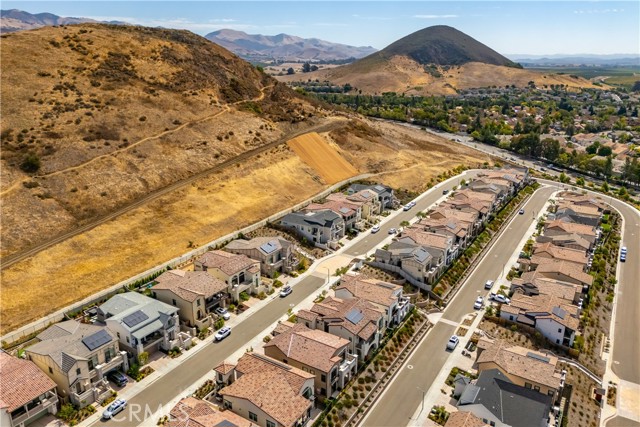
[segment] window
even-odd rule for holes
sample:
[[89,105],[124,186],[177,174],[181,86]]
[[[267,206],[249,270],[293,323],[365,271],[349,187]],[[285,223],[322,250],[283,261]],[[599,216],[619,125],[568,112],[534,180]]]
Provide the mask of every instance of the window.
[[326,376],[325,374],[321,374],[321,380],[322,382],[326,382]]
[[256,422],[258,421],[257,417],[258,419],[257,415],[249,411],[249,419],[252,421]]
[[53,370],[52,367],[47,368],[49,369],[49,373],[52,374],[53,374]]
[[315,371],[310,369],[307,371],[311,374],[315,375]]
[[552,396],[554,395],[554,391],[552,390],[548,390],[547,394],[549,395],[547,396]]
[[172,302],[175,307],[177,304],[176,300],[174,299],[172,299]]
[[562,332],[561,328],[558,328],[558,333],[561,333]]
[[527,382],[525,382],[525,388],[531,389],[532,388],[532,384]]
[[119,332],[117,332],[117,336],[119,340],[121,337]]
[[540,391],[540,387],[538,386],[534,386],[534,390],[539,392]]
[[224,400],[223,404],[226,409],[230,409],[234,408],[232,406],[232,402],[228,401],[229,400]]
[[126,342],[129,343],[130,343],[130,340],[128,336],[126,338]]
[[76,369],[76,374],[79,375],[81,374],[81,369],[79,368]]
[[200,306],[201,304],[201,299],[197,299],[197,306]]
[[556,339],[556,344],[559,344],[560,342],[560,340],[558,339]]
[[283,363],[288,363],[287,359],[282,359]]
[[276,427],[275,423],[269,420],[267,420],[266,423],[266,427]]

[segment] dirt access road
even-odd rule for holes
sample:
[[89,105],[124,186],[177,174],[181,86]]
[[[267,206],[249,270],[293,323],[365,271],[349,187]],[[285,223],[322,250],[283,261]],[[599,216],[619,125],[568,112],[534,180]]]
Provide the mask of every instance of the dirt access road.
[[106,215],[100,217],[91,222],[81,225],[74,229],[39,244],[21,252],[4,257],[1,262],[0,269],[3,269],[32,256],[43,250],[62,242],[70,238],[90,230],[102,224],[171,192],[175,191],[211,174],[219,172],[231,166],[236,165],[267,151],[303,134],[311,132],[328,132],[343,126],[347,119],[338,119],[325,119],[320,123],[306,128],[291,132],[277,140],[252,150],[243,153],[231,159],[225,161],[209,169],[200,172],[192,176],[151,192],[128,205]]

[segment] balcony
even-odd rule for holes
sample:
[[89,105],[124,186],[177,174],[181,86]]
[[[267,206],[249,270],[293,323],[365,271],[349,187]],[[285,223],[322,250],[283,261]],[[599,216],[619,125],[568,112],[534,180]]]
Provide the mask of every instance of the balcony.
[[78,393],[76,392],[71,393],[70,397],[71,403],[76,404],[79,408],[83,408],[92,403],[95,402],[94,389],[92,386],[83,392]]
[[[55,392],[50,391],[45,394],[45,398],[35,403],[36,404],[26,405],[21,409],[17,410],[12,413],[12,425],[16,426],[26,422],[30,419],[35,417],[41,414],[45,411],[51,411],[51,408],[56,408],[58,402],[58,398]],[[30,409],[29,406],[33,406]]]
[[339,371],[341,378],[346,373],[347,373],[352,370],[355,372],[355,370],[357,363],[357,355],[347,354],[345,358],[342,362],[339,367]]

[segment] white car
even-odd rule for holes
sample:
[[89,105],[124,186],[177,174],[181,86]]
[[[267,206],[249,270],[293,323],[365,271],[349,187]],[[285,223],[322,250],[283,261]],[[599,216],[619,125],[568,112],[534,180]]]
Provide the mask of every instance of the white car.
[[498,294],[492,293],[490,295],[490,299],[496,302],[503,304],[508,304],[510,303],[510,299],[502,294]]
[[483,307],[484,303],[483,297],[482,296],[478,296],[474,304],[474,309],[480,309]]
[[288,286],[284,286],[280,292],[280,297],[285,297],[292,293],[292,289],[291,286],[287,285]]
[[371,232],[372,233],[376,233],[380,230],[380,226],[378,225],[376,225],[372,227]]
[[231,332],[231,328],[227,326],[225,326],[216,332],[215,336],[214,336],[216,341],[220,341],[229,336]]
[[118,413],[126,408],[127,404],[126,400],[122,399],[117,399],[109,405],[102,415],[102,419],[110,419]]
[[389,228],[388,234],[396,234],[398,232],[396,228],[391,228],[390,230]]
[[484,286],[484,289],[491,289],[493,287],[494,281],[492,280],[487,280]]
[[406,205],[404,205],[403,210],[403,211],[407,211],[411,209],[412,207],[412,205],[408,204]]
[[457,346],[459,342],[459,337],[458,337],[455,335],[452,335],[447,343],[447,347],[446,345],[447,350],[454,350]]
[[231,316],[230,315],[227,309],[222,307],[219,307],[215,309],[215,313],[219,316],[223,318],[225,320],[229,320]]

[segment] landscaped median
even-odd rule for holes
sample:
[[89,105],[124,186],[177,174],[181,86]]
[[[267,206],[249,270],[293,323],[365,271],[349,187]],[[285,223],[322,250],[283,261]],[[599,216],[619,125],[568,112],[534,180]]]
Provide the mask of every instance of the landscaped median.
[[335,399],[328,399],[324,401],[325,409],[314,422],[313,427],[344,427],[354,425],[364,416],[396,372],[431,327],[425,315],[415,307],[400,326],[387,334],[376,351],[360,368],[359,372]]
[[467,247],[461,256],[453,262],[447,270],[440,278],[432,290],[432,294],[441,300],[445,300],[458,285],[463,282],[466,277],[475,266],[474,264],[489,244],[497,235],[500,230],[505,223],[522,203],[533,194],[535,190],[539,188],[540,184],[535,182],[526,186],[516,195],[497,213],[493,217],[482,232],[476,237],[471,245]]

